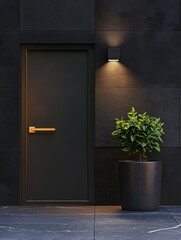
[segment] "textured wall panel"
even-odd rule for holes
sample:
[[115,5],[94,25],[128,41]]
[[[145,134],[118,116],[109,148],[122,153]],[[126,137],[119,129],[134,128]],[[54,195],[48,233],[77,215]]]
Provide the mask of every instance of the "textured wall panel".
[[1,0],[0,3],[0,29],[3,30],[16,30],[20,29],[20,0]]
[[42,1],[38,0],[22,0],[22,12],[21,16],[22,25],[22,29],[26,30],[94,30],[94,1],[90,0],[76,0],[78,1],[70,0],[63,1],[57,0],[46,0]]
[[179,30],[179,0],[167,0],[169,1],[161,0],[151,0],[153,1],[145,0],[141,0],[137,1],[133,0],[116,0],[112,1],[108,0],[96,0],[96,29],[99,30]]
[[86,44],[95,42],[95,32],[93,31],[47,31],[39,31],[23,30],[25,31],[21,31],[21,43],[33,43],[58,44],[62,43],[69,44],[77,44],[86,43]]
[[19,149],[17,148],[2,148],[1,146],[0,151],[0,204],[19,204],[19,180],[20,176],[19,167]]
[[181,60],[181,32],[163,31],[155,32],[145,31],[143,32],[130,32],[127,36],[126,40],[122,47],[122,60],[125,65],[130,69],[139,77],[141,85],[149,87],[181,87],[181,80],[180,82],[181,74],[181,70],[180,66]]
[[95,173],[95,198],[96,204],[120,204],[119,188],[118,167],[118,160],[120,157],[121,153],[120,149],[116,148],[97,148],[96,151]]
[[[179,142],[180,140],[179,144],[179,147],[181,147],[181,116],[180,118],[180,124],[179,137],[180,135]],[[181,115],[181,88],[180,91],[180,106],[179,104],[180,108],[180,117]]]
[[181,193],[180,189],[181,183],[181,160],[180,162],[181,149],[179,148],[164,148],[166,149],[162,149],[160,153],[153,154],[155,159],[160,159],[163,161],[162,164],[162,193],[161,200],[162,204],[179,205],[181,202]]
[[19,127],[20,121],[19,123],[20,118],[19,113],[19,91],[18,89],[10,88],[0,88],[0,133],[1,131],[0,138],[0,146],[3,147],[13,148],[19,146]]
[[19,87],[19,81],[20,73],[19,75],[20,59],[20,41],[19,32],[13,31],[0,31],[0,88],[3,87],[8,88],[15,87]]
[[101,89],[97,88],[96,91],[96,147],[103,147],[116,146],[115,140],[111,135],[112,130],[114,129],[115,123],[114,118],[120,118],[126,114],[131,108],[133,105],[137,111],[142,112],[146,111],[151,115],[158,117],[165,123],[165,133],[164,142],[163,146],[170,147],[179,147],[179,126],[180,122],[179,117],[179,89],[162,88],[152,88],[148,89],[144,88],[117,88],[113,89],[107,88]]

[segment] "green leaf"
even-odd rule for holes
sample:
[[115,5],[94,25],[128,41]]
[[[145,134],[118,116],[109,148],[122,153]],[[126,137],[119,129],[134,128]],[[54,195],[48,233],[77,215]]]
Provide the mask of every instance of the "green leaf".
[[116,130],[112,132],[112,135],[115,136],[119,134],[121,132],[117,130]]
[[130,149],[128,147],[124,147],[123,149],[122,147],[122,151],[128,152]]
[[121,134],[123,135],[121,137],[124,139],[126,139],[126,135]]
[[130,136],[132,143],[135,139],[135,135],[130,135]]
[[142,144],[142,147],[144,147],[148,144],[146,142],[142,142],[141,146]]
[[160,146],[154,146],[155,149],[160,152]]
[[143,125],[142,128],[145,132],[146,129],[146,126]]
[[116,123],[115,130],[111,134],[119,140],[120,148],[124,151],[135,154],[138,153],[142,155],[147,153],[148,152],[152,152],[152,150],[155,150],[160,151],[160,142],[162,142],[162,136],[164,133],[163,125],[165,124],[160,121],[160,118],[153,117],[148,115],[146,112],[139,114],[136,111],[134,107],[132,107],[130,112],[127,113],[127,119],[121,118],[122,119],[117,118],[115,119]]

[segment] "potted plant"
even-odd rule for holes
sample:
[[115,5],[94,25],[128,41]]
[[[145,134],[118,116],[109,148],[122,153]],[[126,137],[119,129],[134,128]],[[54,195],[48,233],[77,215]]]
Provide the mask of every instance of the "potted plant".
[[152,150],[160,151],[160,144],[162,141],[162,137],[164,133],[163,124],[160,120],[160,118],[150,116],[145,112],[139,115],[135,110],[133,106],[130,112],[127,113],[128,119],[121,118],[121,119],[116,118],[116,127],[112,134],[114,136],[118,139],[121,150],[129,153],[130,158],[138,156],[138,160],[131,160],[119,161],[120,189],[121,187],[121,204],[123,210],[138,210],[147,211],[158,210],[160,203],[161,181],[161,161],[150,161],[147,156],[147,153],[154,151]]

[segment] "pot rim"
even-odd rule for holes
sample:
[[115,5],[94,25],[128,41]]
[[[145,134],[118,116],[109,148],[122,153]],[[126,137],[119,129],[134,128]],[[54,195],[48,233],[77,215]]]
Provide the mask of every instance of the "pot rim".
[[157,162],[160,163],[163,161],[159,160],[149,160],[145,161],[135,160],[118,160],[119,163],[129,163],[142,164],[157,163]]

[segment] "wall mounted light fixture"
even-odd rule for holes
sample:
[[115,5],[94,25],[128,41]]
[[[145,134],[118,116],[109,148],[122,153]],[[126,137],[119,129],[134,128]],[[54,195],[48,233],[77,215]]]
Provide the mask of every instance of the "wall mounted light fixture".
[[108,50],[108,61],[111,62],[118,62],[120,59],[120,49],[117,47],[109,47]]

